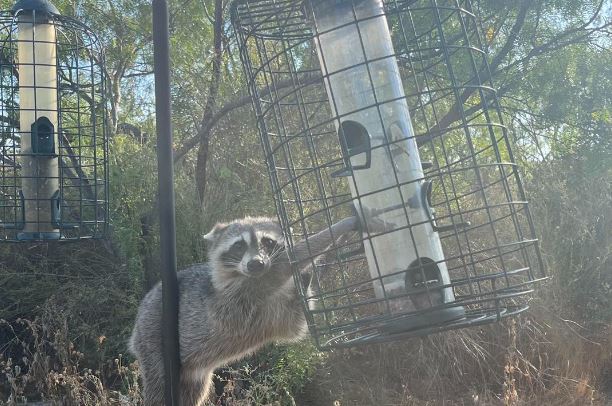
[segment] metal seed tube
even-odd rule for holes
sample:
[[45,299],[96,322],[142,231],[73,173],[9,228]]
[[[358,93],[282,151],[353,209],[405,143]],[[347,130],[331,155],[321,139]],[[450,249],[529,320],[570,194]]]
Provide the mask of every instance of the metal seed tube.
[[[365,250],[371,276],[375,279],[375,292],[378,298],[387,298],[406,292],[406,270],[411,266],[421,272],[424,264],[421,260],[427,258],[435,262],[439,270],[440,283],[446,285],[450,282],[438,233],[434,231],[422,197],[423,171],[391,39],[382,0],[312,1],[310,5],[315,36],[316,47],[332,112],[337,119],[337,128],[347,121],[357,122],[367,129],[371,144],[371,163],[368,169],[353,169],[349,184],[357,208],[361,213],[382,212],[380,218],[395,225],[399,230],[364,241]],[[411,301],[400,299],[390,301],[391,311],[410,310],[454,301],[450,287],[438,291],[439,303],[419,303],[413,296]],[[365,165],[364,153],[350,157],[350,163],[353,168]],[[404,185],[386,190],[395,185]],[[370,229],[367,234],[377,231]]]
[[[34,11],[21,13],[18,18],[18,54],[21,156],[22,174],[22,186],[25,210],[25,226],[18,239],[60,239],[60,231],[53,223],[53,197],[59,189],[58,129],[57,60],[56,33],[55,26],[51,20],[44,19]],[[53,149],[41,152],[33,150],[33,136],[31,132],[32,124],[45,116],[53,126],[53,140],[46,138],[47,145],[53,145]]]

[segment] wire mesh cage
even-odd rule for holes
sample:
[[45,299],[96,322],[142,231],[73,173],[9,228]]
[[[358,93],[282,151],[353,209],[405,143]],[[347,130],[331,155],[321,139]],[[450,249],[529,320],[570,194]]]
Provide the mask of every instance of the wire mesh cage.
[[108,225],[107,109],[103,56],[97,38],[87,27],[75,20],[61,15],[52,4],[44,0],[21,0],[10,10],[0,14],[0,241],[60,240],[64,241],[105,237]]
[[526,310],[534,282],[544,278],[537,240],[493,85],[477,19],[468,0],[237,0],[232,6],[232,18],[254,106],[279,219],[283,227],[290,257],[295,243],[355,213],[361,218],[361,232],[353,236],[338,236],[327,252],[312,252],[313,289],[300,289],[310,329],[320,349],[391,340],[493,322]]

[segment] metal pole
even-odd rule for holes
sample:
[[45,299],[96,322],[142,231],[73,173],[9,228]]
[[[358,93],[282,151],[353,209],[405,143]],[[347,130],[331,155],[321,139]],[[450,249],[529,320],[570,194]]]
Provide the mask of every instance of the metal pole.
[[176,267],[175,205],[173,183],[172,137],[170,91],[168,7],[166,0],[152,0],[153,16],[153,31],[156,111],[158,173],[160,226],[161,267],[162,285],[162,344],[165,378],[164,396],[166,406],[178,406],[180,401],[179,385],[180,373],[180,360],[178,326],[179,296]]

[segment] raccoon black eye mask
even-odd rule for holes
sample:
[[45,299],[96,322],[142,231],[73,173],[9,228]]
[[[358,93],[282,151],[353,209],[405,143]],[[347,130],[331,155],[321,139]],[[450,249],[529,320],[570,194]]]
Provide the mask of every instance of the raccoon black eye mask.
[[243,240],[239,240],[234,243],[230,246],[228,250],[221,255],[221,259],[226,266],[231,266],[235,264],[241,260],[245,253],[247,248],[247,243]]

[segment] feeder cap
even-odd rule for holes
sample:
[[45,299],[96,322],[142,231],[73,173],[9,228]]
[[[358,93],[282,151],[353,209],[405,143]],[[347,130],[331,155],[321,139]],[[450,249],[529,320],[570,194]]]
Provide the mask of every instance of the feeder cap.
[[12,13],[15,14],[20,11],[31,12],[53,15],[60,15],[60,11],[48,0],[20,0],[14,5],[12,9]]

